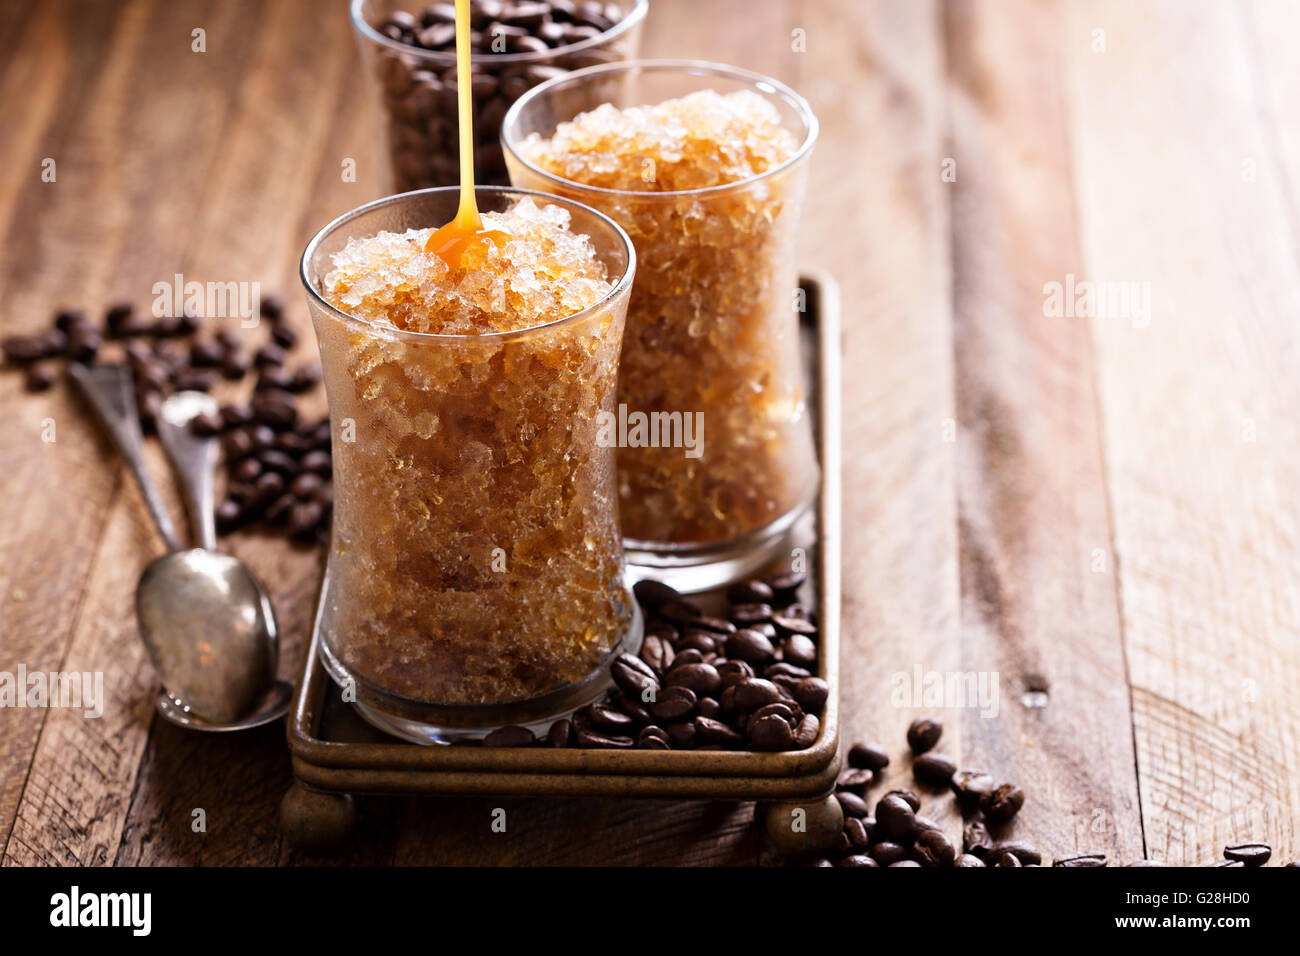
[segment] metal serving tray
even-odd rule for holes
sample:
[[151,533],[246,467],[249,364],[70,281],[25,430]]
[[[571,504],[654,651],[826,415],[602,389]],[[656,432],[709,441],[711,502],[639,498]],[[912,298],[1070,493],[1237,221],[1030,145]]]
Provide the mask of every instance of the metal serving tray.
[[[282,806],[281,823],[291,843],[322,846],[343,839],[355,820],[352,793],[456,795],[615,796],[826,803],[838,773],[841,502],[841,332],[839,294],[833,280],[821,273],[807,272],[799,278],[807,300],[802,317],[803,350],[823,481],[816,505],[792,528],[790,546],[806,548],[813,570],[799,600],[816,609],[820,626],[819,674],[831,687],[817,740],[808,749],[781,753],[523,748],[493,749],[471,746],[426,746],[400,741],[370,727],[344,701],[318,659],[320,635],[316,627],[295,694],[287,730],[295,781]],[[706,606],[721,595],[693,595]]]

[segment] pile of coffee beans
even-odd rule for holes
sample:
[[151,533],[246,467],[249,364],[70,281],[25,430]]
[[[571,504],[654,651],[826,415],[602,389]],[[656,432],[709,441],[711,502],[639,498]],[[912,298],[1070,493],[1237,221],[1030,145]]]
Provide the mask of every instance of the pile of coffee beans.
[[[961,837],[945,833],[940,824],[922,813],[921,797],[911,789],[890,790],[870,805],[866,795],[891,761],[886,749],[877,743],[858,742],[847,750],[847,765],[838,778],[835,795],[845,818],[838,844],[830,855],[803,861],[803,865],[857,867],[1042,867],[1043,855],[1034,845],[1011,834],[1013,824],[1027,797],[1015,783],[1003,782],[980,770],[957,770],[953,761],[932,751],[942,738],[943,724],[934,718],[918,718],[909,726],[906,737],[912,760],[912,775],[923,789],[951,792],[963,817]],[[1224,848],[1225,860],[1215,866],[1260,866],[1268,860],[1272,852],[1266,844],[1248,843]],[[1051,866],[1068,868],[1103,867],[1108,863],[1104,853],[1086,852],[1052,860]],[[1161,866],[1157,861],[1139,860],[1127,866]]]
[[141,430],[153,434],[164,397],[176,390],[212,391],[220,381],[239,382],[256,374],[249,402],[223,405],[217,415],[196,419],[192,426],[197,434],[223,436],[227,496],[216,512],[220,534],[257,522],[286,531],[295,542],[315,542],[327,536],[332,505],[329,419],[305,420],[299,415],[298,398],[321,384],[321,369],[313,362],[288,369],[286,352],[297,343],[297,332],[284,318],[284,302],[276,296],[262,298],[259,311],[269,330],[266,341],[251,352],[241,332],[226,327],[209,336],[203,334],[201,319],[192,312],[156,317],[138,312],[131,303],[112,304],[98,324],[82,309],[60,309],[47,331],[6,337],[0,343],[7,364],[23,370],[26,389],[36,392],[47,390],[59,379],[59,362],[95,363],[111,349],[121,352],[113,360],[125,360],[132,369]]
[[769,579],[744,581],[729,588],[726,616],[714,617],[667,585],[652,580],[640,581],[633,590],[646,615],[645,636],[639,655],[623,654],[614,661],[610,672],[616,686],[603,701],[579,710],[573,718],[556,721],[541,741],[523,727],[503,727],[484,739],[483,746],[532,746],[674,750],[748,750],[770,752],[805,749],[815,743],[821,728],[820,717],[829,693],[828,683],[816,675],[818,659],[818,625],[814,611],[797,602],[797,593],[806,576],[801,573],[790,573]]
[[[631,0],[621,4],[586,0],[472,0],[470,37],[474,52],[472,81],[475,115],[475,177],[480,184],[509,184],[499,141],[501,123],[509,106],[529,89],[554,77],[582,67],[624,59],[631,53],[624,40],[572,50],[614,28],[631,8]],[[451,56],[455,48],[454,5],[450,2],[431,3],[418,15],[398,10],[376,25],[378,32],[413,49],[409,56],[387,50],[379,53],[375,62],[384,107],[388,115],[388,136],[395,191],[459,183],[457,92],[455,66]],[[492,57],[504,55],[510,59],[495,64]]]

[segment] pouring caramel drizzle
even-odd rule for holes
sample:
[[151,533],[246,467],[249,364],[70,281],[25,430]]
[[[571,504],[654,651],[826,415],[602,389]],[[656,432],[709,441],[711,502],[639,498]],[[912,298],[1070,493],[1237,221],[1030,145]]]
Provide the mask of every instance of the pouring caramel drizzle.
[[510,238],[507,233],[485,229],[476,202],[473,165],[474,147],[472,105],[469,0],[455,0],[460,181],[460,195],[458,211],[452,220],[435,231],[426,242],[425,251],[434,253],[454,270],[465,255],[475,249],[483,250],[489,240],[499,248]]

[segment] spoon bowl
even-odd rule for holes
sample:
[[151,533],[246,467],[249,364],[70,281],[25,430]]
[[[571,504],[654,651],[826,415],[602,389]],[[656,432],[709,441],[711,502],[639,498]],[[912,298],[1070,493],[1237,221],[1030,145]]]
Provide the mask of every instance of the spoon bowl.
[[232,723],[246,718],[265,694],[277,669],[278,632],[269,597],[261,583],[240,560],[220,552],[199,548],[168,553],[150,563],[137,585],[136,606],[141,637],[168,696],[183,702],[186,711],[211,724]]

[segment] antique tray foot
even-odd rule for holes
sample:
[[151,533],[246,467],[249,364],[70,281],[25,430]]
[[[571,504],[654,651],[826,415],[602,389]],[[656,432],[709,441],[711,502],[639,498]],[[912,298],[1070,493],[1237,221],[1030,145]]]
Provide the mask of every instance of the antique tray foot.
[[795,858],[827,853],[838,844],[843,826],[843,811],[832,793],[806,800],[774,802],[763,805],[763,831],[770,844],[782,857]]
[[295,781],[283,798],[280,810],[280,822],[282,833],[294,849],[309,852],[323,852],[335,849],[347,842],[357,824],[357,811],[351,794],[326,792],[311,789]]

